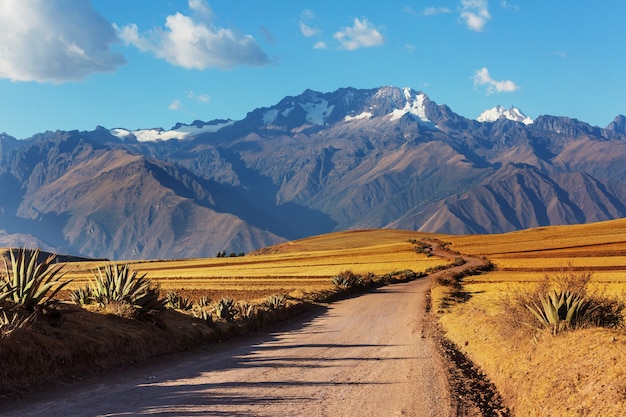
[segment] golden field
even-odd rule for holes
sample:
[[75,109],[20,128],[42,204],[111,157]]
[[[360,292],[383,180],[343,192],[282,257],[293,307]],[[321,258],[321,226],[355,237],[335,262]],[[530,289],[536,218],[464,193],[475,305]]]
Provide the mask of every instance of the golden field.
[[493,380],[515,416],[623,416],[626,412],[626,331],[623,326],[616,328],[591,327],[570,331],[554,336],[545,331],[535,331],[528,327],[538,323],[520,323],[519,311],[511,308],[511,300],[523,293],[532,291],[546,277],[561,277],[570,274],[592,274],[587,293],[626,302],[626,219],[583,225],[546,227],[499,235],[465,236],[447,236],[452,249],[465,254],[485,256],[498,266],[495,271],[465,278],[462,285],[469,301],[442,308],[441,303],[448,290],[442,287],[433,288],[433,304],[439,304],[438,317],[448,338],[455,342]]
[[[524,292],[532,291],[545,277],[563,274],[591,274],[588,292],[626,301],[626,219],[585,225],[545,227],[498,235],[451,236],[392,230],[371,230],[340,232],[288,242],[241,257],[150,261],[123,261],[159,284],[163,290],[178,291],[192,299],[208,294],[213,300],[222,295],[237,299],[254,299],[276,293],[301,295],[331,288],[331,277],[345,270],[360,274],[371,272],[378,275],[408,269],[419,272],[451,261],[416,253],[410,239],[434,238],[448,242],[451,249],[465,255],[486,257],[496,265],[495,271],[467,277],[462,282],[465,301],[443,306],[442,301],[449,291],[449,287],[435,286],[432,290],[433,310],[446,336],[480,367],[497,387],[515,416],[623,416],[626,409],[626,331],[624,327],[612,328],[592,327],[565,332],[556,336],[533,330],[523,322],[507,301]],[[72,288],[85,285],[92,273],[103,262],[73,262],[65,265],[66,279],[72,279]]]
[[[331,278],[342,271],[349,270],[357,274],[371,273],[382,275],[390,272],[409,269],[418,272],[448,262],[438,258],[416,253],[409,239],[419,239],[434,235],[408,231],[386,230],[366,230],[341,232],[298,240],[271,247],[257,253],[239,257],[149,261],[126,261],[135,269],[160,285],[163,290],[177,291],[197,297],[208,294],[215,299],[221,294],[240,299],[256,298],[275,293],[312,292],[332,288]],[[102,262],[73,262],[66,265],[64,278],[72,280],[71,289],[87,284],[93,270],[102,265]]]

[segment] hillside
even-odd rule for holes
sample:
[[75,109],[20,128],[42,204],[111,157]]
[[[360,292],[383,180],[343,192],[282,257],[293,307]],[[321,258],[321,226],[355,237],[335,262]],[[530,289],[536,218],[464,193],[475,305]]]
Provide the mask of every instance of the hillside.
[[604,129],[568,117],[544,115],[530,121],[518,109],[490,111],[480,122],[462,117],[418,91],[389,87],[365,90],[346,88],[327,94],[309,90],[271,106],[253,110],[242,120],[195,121],[192,125],[178,125],[169,131],[151,130],[134,131],[99,128],[91,132],[49,132],[21,141],[4,136],[0,139],[0,225],[4,242],[34,242],[59,252],[99,257],[135,259],[215,256],[218,251],[247,252],[284,241],[341,230],[372,228],[397,228],[450,234],[506,232],[539,226],[586,223],[626,217],[626,136],[621,115]]

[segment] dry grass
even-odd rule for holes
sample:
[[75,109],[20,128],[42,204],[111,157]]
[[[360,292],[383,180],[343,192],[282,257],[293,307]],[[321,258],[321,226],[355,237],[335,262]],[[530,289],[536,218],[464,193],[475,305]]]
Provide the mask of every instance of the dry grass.
[[[622,416],[626,407],[626,330],[622,328],[587,328],[565,332],[557,337],[531,329],[534,318],[519,301],[527,298],[539,286],[545,285],[546,276],[554,278],[565,274],[592,275],[585,291],[591,296],[610,300],[612,296],[626,303],[626,219],[587,225],[548,227],[499,235],[465,236],[451,236],[444,239],[452,242],[451,248],[460,252],[486,256],[498,266],[498,270],[477,276],[467,277],[462,290],[469,295],[468,301],[438,308],[439,317],[448,337],[464,350],[467,355],[484,370],[496,385],[516,416]],[[444,288],[434,288],[432,294],[434,306],[440,305],[446,294]]]
[[[247,291],[270,293],[275,292],[287,294],[297,291],[312,292],[332,288],[331,277],[343,270],[350,270],[357,274],[365,274],[369,272],[380,275],[395,271],[410,269],[417,272],[442,264],[442,259],[415,253],[413,244],[407,241],[435,235],[408,231],[384,230],[341,232],[299,240],[268,248],[261,253],[239,257],[153,261],[129,261],[132,267],[152,280],[158,282],[163,290],[184,291],[196,290],[196,295],[204,289],[215,297],[217,291],[226,294],[237,293],[245,299],[250,299],[243,294]],[[87,283],[93,269],[102,266],[102,262],[75,262],[65,265],[66,278],[73,280],[69,288],[77,288]]]
[[[536,332],[524,324],[510,300],[518,294],[531,291],[549,274],[561,273],[571,267],[575,273],[592,273],[587,292],[618,296],[626,301],[626,219],[589,225],[542,228],[500,235],[462,236],[437,236],[405,231],[381,230],[336,233],[282,244],[245,257],[138,262],[131,262],[134,267],[160,283],[162,289],[181,291],[187,298],[196,299],[208,294],[213,300],[225,295],[234,299],[261,299],[275,293],[290,294],[301,297],[308,292],[325,289],[331,285],[330,277],[346,269],[361,274],[369,272],[380,274],[406,269],[422,271],[442,263],[438,258],[415,253],[408,240],[435,237],[452,243],[451,248],[462,253],[486,256],[500,266],[499,270],[465,278],[463,291],[467,296],[460,301],[441,304],[448,291],[445,287],[433,287],[432,299],[447,336],[485,371],[518,416],[578,416],[582,415],[621,416],[626,406],[626,331],[622,329],[588,328],[564,333],[556,337]],[[73,288],[85,285],[92,270],[102,263],[83,263],[66,264],[67,277],[75,279]]]

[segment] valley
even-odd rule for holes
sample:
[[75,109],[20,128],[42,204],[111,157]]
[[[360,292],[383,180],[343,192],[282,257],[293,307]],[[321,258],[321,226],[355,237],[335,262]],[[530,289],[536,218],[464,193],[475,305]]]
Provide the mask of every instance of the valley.
[[92,131],[48,131],[20,141],[7,135],[0,137],[0,243],[6,246],[35,246],[57,253],[109,259],[170,259],[215,257],[219,252],[247,253],[279,243],[337,231],[385,228],[449,234],[490,234],[561,224],[581,224],[626,217],[626,133],[621,115],[603,129],[563,116],[542,115],[531,121],[518,110],[495,109],[478,120],[464,118],[445,105],[436,103],[422,92],[408,88],[382,87],[370,89],[343,88],[327,94],[310,90],[249,112],[242,120],[195,121],[192,125],[179,124],[169,130],[136,130],[96,128]]
[[[309,326],[340,326],[342,336],[350,328],[360,328],[356,323],[368,323],[368,332],[344,338],[336,343],[337,365],[354,356],[370,355],[367,345],[380,333],[390,340],[395,337],[385,331],[369,332],[369,325],[378,320],[387,328],[392,325],[411,326],[420,334],[416,346],[423,346],[424,340],[438,340],[420,321],[423,313],[413,307],[411,318],[401,318],[400,312],[379,313],[388,308],[401,308],[405,296],[424,304],[430,286],[430,317],[440,324],[442,335],[478,367],[477,375],[482,375],[494,384],[512,415],[532,415],[549,409],[550,414],[566,416],[589,412],[605,416],[619,415],[625,404],[622,382],[626,371],[622,355],[626,341],[624,332],[626,225],[624,219],[583,225],[545,227],[503,234],[481,235],[448,235],[396,230],[370,230],[339,232],[283,243],[243,257],[168,261],[136,261],[133,266],[146,273],[166,289],[183,292],[186,297],[236,297],[251,303],[260,303],[271,294],[284,294],[294,324],[284,333],[273,333],[276,351],[262,363],[288,365],[300,374],[309,372],[298,367],[297,362],[327,369],[316,361],[316,349],[297,351],[302,357],[284,357],[283,346],[293,353],[296,345],[318,345],[319,340],[295,341],[302,334],[322,334],[327,342],[332,335]],[[609,301],[613,322],[570,330],[554,336],[539,327],[539,323],[515,300],[546,285],[574,284],[585,282],[585,292],[591,299]],[[346,301],[331,304],[302,313],[294,302],[331,291],[330,277],[346,270],[362,273],[384,274],[408,267],[415,271],[431,271],[428,276],[406,284],[394,284]],[[287,374],[274,378],[249,385],[249,393],[233,392],[228,381],[197,391],[188,406],[208,411],[213,406],[237,410],[255,403],[265,385],[278,384],[300,390],[323,388],[317,384],[307,388]],[[439,265],[447,265],[460,256],[472,259],[483,257],[494,263],[495,269],[454,278],[453,270],[437,271]],[[156,403],[141,394],[146,407],[179,407],[186,399],[175,380],[188,381],[181,374],[153,382],[179,399],[175,404]],[[123,322],[114,323],[96,311],[90,322],[111,334],[103,339],[104,346],[116,334],[116,327],[123,331]],[[101,262],[67,263],[66,270],[81,286],[87,272]],[[444,245],[450,252],[417,253],[415,242],[430,241]],[[244,394],[251,402],[202,403],[201,398],[219,394],[231,398]],[[235,343],[244,349],[240,356],[227,348],[225,354],[237,363],[250,355],[257,357],[245,340]],[[374,382],[373,376],[336,375],[338,385],[360,380]],[[60,335],[82,322],[75,312],[55,332]],[[186,330],[180,319],[175,319],[183,332],[192,332],[200,344],[214,335],[198,333],[200,328]],[[160,335],[150,335],[133,323],[133,332],[140,338],[149,337],[156,348]],[[450,406],[476,412],[480,398]],[[299,402],[277,400],[264,406],[275,411],[289,404],[297,407]],[[354,324],[332,324],[322,321],[327,317],[350,317]],[[344,350],[340,345],[352,337],[355,348],[364,340],[361,352]],[[339,311],[345,303],[355,303],[354,311],[345,315]],[[423,379],[410,377],[410,388],[423,387]],[[130,383],[143,391],[150,384],[130,381],[122,384]],[[123,401],[120,406],[127,411],[139,407]],[[207,369],[197,372],[210,378],[216,370]],[[209,387],[213,382],[199,380],[191,384]],[[379,297],[384,303],[384,308],[367,300]],[[324,397],[332,400],[334,390],[324,390]],[[372,341],[372,351],[387,348]],[[474,266],[470,263],[455,267],[458,271]],[[263,349],[265,336],[260,336],[258,348]],[[559,402],[552,401],[557,393],[564,393]],[[435,393],[414,395],[443,395],[440,387]],[[374,315],[364,318],[359,315],[367,311]],[[336,355],[325,348],[325,354]],[[241,376],[248,381],[253,376]]]

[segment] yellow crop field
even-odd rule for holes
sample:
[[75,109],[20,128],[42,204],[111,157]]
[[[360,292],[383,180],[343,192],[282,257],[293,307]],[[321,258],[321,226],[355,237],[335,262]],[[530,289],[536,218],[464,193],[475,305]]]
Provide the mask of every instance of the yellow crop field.
[[[309,292],[331,288],[331,277],[347,269],[358,274],[372,273],[380,275],[395,271],[410,269],[417,272],[446,263],[441,259],[416,253],[409,239],[419,239],[435,235],[408,231],[386,230],[340,232],[294,241],[268,248],[258,253],[237,257],[150,261],[129,261],[130,266],[142,274],[146,273],[148,278],[159,283],[163,290],[192,291],[194,296],[208,292],[212,294],[219,292],[243,298],[265,295],[275,292],[289,293],[295,291]],[[86,285],[91,274],[103,262],[74,262],[65,265],[65,278],[72,280],[70,288]]]
[[[497,235],[448,236],[441,239],[451,242],[451,249],[467,254],[485,256],[497,266],[496,270],[481,275],[466,277],[463,282],[464,302],[437,308],[439,319],[449,339],[453,340],[494,382],[516,416],[556,415],[563,416],[595,415],[600,416],[621,416],[626,408],[626,355],[626,331],[623,326],[604,328],[594,327],[565,332],[557,336],[531,329],[541,327],[536,318],[528,314],[527,304],[515,300],[529,300],[524,295],[536,291],[540,282],[556,282],[564,277],[591,275],[586,290],[589,297],[603,297],[605,307],[615,308],[622,317],[626,312],[619,307],[626,305],[626,219],[584,225],[545,227]],[[442,286],[433,289],[433,302],[440,305],[447,292]]]

